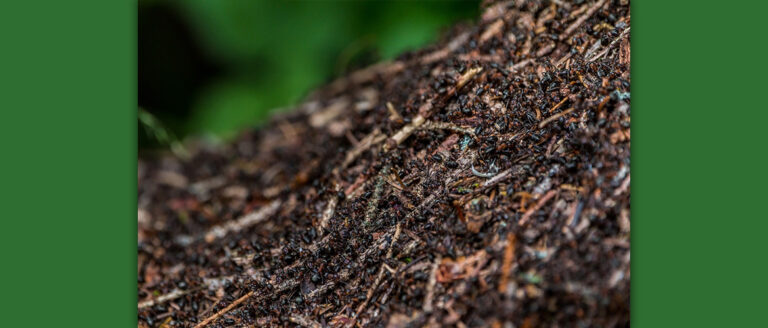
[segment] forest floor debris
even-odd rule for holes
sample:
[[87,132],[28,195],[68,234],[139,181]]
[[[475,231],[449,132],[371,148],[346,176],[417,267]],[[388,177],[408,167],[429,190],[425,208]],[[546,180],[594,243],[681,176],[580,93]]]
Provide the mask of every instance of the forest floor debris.
[[474,26],[457,26],[438,44],[350,74],[313,93],[296,111],[276,117],[267,128],[245,131],[235,142],[217,147],[187,146],[189,156],[141,154],[139,167],[138,314],[140,327],[329,326],[507,326],[628,326],[630,302],[630,89],[629,44],[630,9],[628,2],[600,0],[574,4],[562,1],[486,1],[482,20]]

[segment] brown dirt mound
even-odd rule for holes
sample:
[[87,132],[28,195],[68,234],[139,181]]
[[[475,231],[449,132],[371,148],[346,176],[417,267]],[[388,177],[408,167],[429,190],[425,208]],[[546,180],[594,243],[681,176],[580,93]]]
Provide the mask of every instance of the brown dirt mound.
[[629,2],[600,0],[575,4],[558,1],[519,1],[490,3],[475,26],[456,27],[440,44],[351,74],[319,90],[292,113],[274,120],[265,128],[244,133],[236,142],[223,146],[193,145],[191,158],[182,159],[167,155],[139,160],[138,274],[139,326],[382,326],[397,327],[435,325],[513,327],[629,326],[630,256],[630,182]]

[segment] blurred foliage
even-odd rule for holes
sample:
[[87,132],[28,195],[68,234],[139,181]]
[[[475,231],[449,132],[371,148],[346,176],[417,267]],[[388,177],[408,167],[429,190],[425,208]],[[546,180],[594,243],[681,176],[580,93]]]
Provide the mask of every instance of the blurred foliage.
[[[220,138],[231,137],[242,128],[260,123],[276,108],[284,108],[296,103],[312,89],[348,71],[382,60],[391,59],[404,51],[415,49],[437,39],[442,31],[458,21],[468,21],[478,15],[478,1],[298,1],[214,0],[140,0],[139,7],[139,106],[150,112],[170,130],[182,138],[188,135],[210,135]],[[140,148],[158,144],[152,137],[152,129],[144,126],[140,135]]]

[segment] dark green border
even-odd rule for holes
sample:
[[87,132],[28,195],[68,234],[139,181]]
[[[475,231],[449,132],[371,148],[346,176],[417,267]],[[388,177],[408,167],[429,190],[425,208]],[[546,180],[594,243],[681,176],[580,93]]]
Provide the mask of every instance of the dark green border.
[[0,241],[1,327],[136,327],[136,81],[136,2],[123,0],[93,1],[2,1],[0,5],[0,164]]
[[635,327],[749,327],[766,326],[764,315],[767,295],[766,242],[767,222],[766,207],[766,124],[768,116],[764,99],[767,87],[765,34],[766,6],[765,2],[666,1],[633,1],[632,6],[632,141],[632,234],[631,319]]
[[[132,1],[95,1],[0,2],[0,219],[0,274],[3,288],[0,325],[10,327],[121,327],[134,327],[136,320],[136,220],[136,48],[136,3]],[[704,2],[634,1],[632,25],[632,199],[632,323],[641,327],[763,326],[767,271],[765,261],[766,210],[765,127],[768,116],[764,100],[766,75],[764,32],[766,6],[733,2]]]

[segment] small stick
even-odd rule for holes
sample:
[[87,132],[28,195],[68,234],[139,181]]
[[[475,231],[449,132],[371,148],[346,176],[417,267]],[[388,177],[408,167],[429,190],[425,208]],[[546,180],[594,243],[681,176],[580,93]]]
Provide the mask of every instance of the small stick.
[[328,89],[335,94],[347,89],[351,84],[360,84],[372,80],[379,75],[386,76],[398,73],[407,67],[406,63],[399,61],[392,62],[384,61],[351,73],[347,76],[338,78],[328,85]]
[[600,0],[598,3],[591,7],[581,16],[573,23],[566,29],[564,33],[560,35],[560,41],[564,40],[568,37],[582,24],[606,3],[606,0]]
[[475,77],[478,73],[482,72],[482,67],[476,67],[470,69],[463,74],[460,78],[455,88],[455,90],[459,90]]
[[174,289],[174,290],[166,294],[161,295],[156,298],[142,302],[138,303],[138,309],[141,309],[154,306],[154,305],[159,304],[178,298],[187,294],[194,290],[188,290],[186,291],[178,289]]
[[250,297],[254,295],[253,291],[249,292],[233,302],[228,306],[194,326],[194,328],[200,328],[204,327],[232,309],[240,304],[246,300]]
[[474,131],[470,129],[462,127],[452,123],[448,122],[442,122],[426,121],[421,128],[423,129],[436,130],[449,130],[462,133],[467,134],[474,136]]
[[389,286],[389,287],[382,297],[380,302],[382,303],[380,304],[386,304],[387,301],[389,296],[396,284],[392,283]]
[[398,183],[401,190],[406,190],[408,189],[406,185],[400,177],[400,175],[396,173],[394,175]]
[[[419,113],[412,120],[412,122],[404,126],[396,133],[392,136],[390,142],[384,144],[382,148],[385,153],[392,149],[392,144],[397,145],[401,144],[405,140],[417,129],[426,122],[426,120],[431,114],[434,105],[430,102],[425,102],[419,109]],[[457,87],[450,91],[447,97],[450,97],[459,88]]]
[[589,5],[587,4],[582,5],[582,6],[568,14],[567,19],[568,20],[570,20],[586,11],[589,7]]
[[[306,298],[311,300],[312,299],[323,294],[334,287],[337,282],[332,281],[322,285],[316,289],[307,294]],[[380,243],[376,242],[363,252],[358,258],[356,262],[357,266],[359,266],[372,254],[380,247]],[[339,277],[338,281],[343,282],[347,280],[351,276],[352,272],[349,268],[345,268],[339,273]],[[390,228],[385,234],[381,236],[378,240],[385,240],[392,232],[393,228]]]
[[388,249],[386,256],[383,260],[375,280],[367,292],[366,299],[357,307],[356,313],[354,317],[347,325],[347,327],[351,327],[370,301],[378,287],[384,275],[384,270],[387,266],[385,261],[391,257],[394,244],[398,241],[401,231],[401,223],[398,221],[394,235]]
[[515,251],[515,247],[516,237],[512,232],[508,233],[506,245],[503,259],[502,270],[501,268],[502,275],[498,287],[498,291],[504,294],[507,289],[508,281],[511,268],[513,263]]
[[466,43],[469,38],[470,34],[469,32],[464,32],[449,42],[447,46],[441,49],[435,51],[426,55],[419,60],[413,62],[412,64],[416,64],[427,65],[443,59],[455,51],[464,44]]
[[[204,234],[202,239],[209,243],[225,236],[229,233],[239,231],[259,223],[265,220],[275,213],[278,208],[281,204],[281,200],[276,199],[256,211],[250,213],[234,221],[230,221],[221,225],[212,227]],[[175,238],[175,241],[182,246],[187,246],[201,238],[184,235],[180,235]]]
[[386,102],[386,106],[390,114],[390,120],[398,122],[402,122],[403,120],[402,116],[396,110],[391,102]]
[[309,124],[314,128],[320,128],[326,126],[331,122],[337,117],[343,114],[346,109],[350,103],[349,99],[345,97],[341,97],[336,99],[327,107],[319,111],[317,111],[311,114],[308,119]]
[[575,109],[572,107],[570,108],[565,110],[561,112],[551,116],[548,118],[544,120],[539,124],[539,128],[542,128],[553,121],[558,119],[563,116],[573,111]]
[[527,59],[522,61],[521,61],[516,64],[512,65],[509,70],[512,72],[514,72],[519,69],[531,63],[532,61],[531,59]]
[[213,302],[207,309],[202,312],[199,316],[206,316],[211,310],[215,308],[218,303],[224,298],[224,295],[220,296],[222,297],[218,297],[215,301],[214,299]]
[[537,203],[536,205],[526,211],[520,220],[518,224],[521,226],[525,224],[530,218],[533,214],[533,213],[539,209],[549,200],[557,193],[557,190],[551,190],[545,194]]
[[164,303],[186,295],[190,293],[199,291],[206,288],[213,289],[217,288],[223,284],[227,280],[232,280],[234,276],[225,276],[218,278],[206,278],[201,286],[197,288],[186,290],[175,289],[169,293],[161,295],[153,299],[138,303],[138,309],[141,309]]
[[497,174],[490,179],[486,181],[482,184],[483,189],[486,189],[495,185],[507,178],[509,175],[520,170],[522,168],[518,165],[516,165],[512,167],[498,174]]
[[335,191],[330,197],[330,199],[324,211],[319,224],[320,228],[318,232],[322,236],[324,232],[327,228],[329,222],[334,213],[339,199],[336,194],[340,190],[340,186],[337,184],[334,189]]
[[366,294],[366,298],[358,307],[356,312],[355,317],[358,317],[362,312],[372,297],[382,279],[384,275],[384,268],[387,264],[383,262],[378,271],[377,276],[373,283],[369,289]]
[[386,139],[386,136],[381,134],[380,129],[376,129],[365,137],[349,152],[347,154],[344,161],[340,167],[345,168],[350,164],[359,156],[365,151],[369,149],[370,147],[379,143]]
[[561,67],[563,63],[571,57],[572,53],[569,52],[560,59],[556,62],[555,67],[557,68]]
[[369,226],[372,219],[375,214],[382,193],[386,175],[389,170],[389,166],[387,165],[382,168],[378,175],[376,183],[374,187],[374,191],[372,197],[369,201],[365,216],[363,223],[364,227]]
[[627,27],[627,28],[623,30],[621,34],[614,40],[602,51],[596,55],[592,58],[588,60],[588,62],[592,62],[600,58],[606,54],[610,49],[622,39],[624,38],[626,34],[630,31],[630,27]]
[[557,109],[561,106],[569,99],[568,97],[564,97],[563,99],[552,108],[551,108],[549,112],[552,112]]
[[552,43],[548,45],[541,48],[536,52],[536,56],[538,57],[542,57],[550,53],[555,47],[555,43]]
[[[404,220],[408,220],[414,217],[423,208],[431,206],[431,203],[436,199],[438,194],[444,191],[444,188],[440,188],[431,194],[419,205],[405,216]],[[321,286],[309,293],[306,298],[309,299],[313,299],[318,296],[323,294],[335,286],[336,282],[331,281]],[[365,261],[367,257],[371,255],[379,246],[378,242],[374,244],[362,253],[357,260],[358,266]],[[346,281],[351,276],[352,270],[344,268],[339,274],[339,281]],[[384,240],[388,235],[394,233],[392,232],[398,228],[390,228],[385,234],[380,237],[380,240]],[[455,175],[458,170],[453,172]]]
[[305,316],[299,315],[291,315],[288,319],[292,322],[296,324],[305,327],[316,328],[320,328],[323,326],[322,325],[315,321]]
[[495,22],[488,26],[488,27],[483,33],[480,38],[480,43],[484,43],[492,37],[497,34],[501,32],[504,26],[504,20],[500,18],[495,21]]
[[[246,300],[250,297],[254,295],[254,291],[250,291],[250,292],[241,297],[225,308],[205,320],[194,327],[195,328],[200,328],[211,322],[217,318],[231,310]],[[296,279],[290,279],[276,286],[272,293],[257,298],[257,301],[260,301],[277,294],[279,294],[288,290],[295,288],[299,285],[299,281]]]
[[[394,141],[395,145],[399,145],[401,143],[406,139],[419,127],[427,120],[419,113],[412,121],[412,122],[406,125],[394,135],[390,138]],[[386,143],[384,146],[384,152],[388,151],[391,147]]]
[[442,260],[442,256],[438,255],[435,260],[433,264],[428,283],[427,288],[427,294],[425,295],[425,299],[423,307],[423,311],[426,313],[431,313],[433,310],[433,305],[434,291],[436,283],[436,276],[439,265]]
[[591,57],[595,51],[596,51],[600,48],[601,44],[601,42],[599,39],[594,42],[593,46],[588,49],[584,55],[584,58],[587,59],[591,58]]
[[627,175],[627,176],[623,181],[619,188],[617,188],[614,192],[614,196],[618,196],[622,194],[625,190],[626,191],[630,184],[630,175]]
[[265,220],[275,212],[281,204],[281,200],[273,200],[273,201],[260,209],[232,222],[229,222],[220,226],[215,226],[206,233],[204,238],[206,242],[210,243],[217,239],[224,237],[227,234],[231,232],[236,232],[261,222]]

